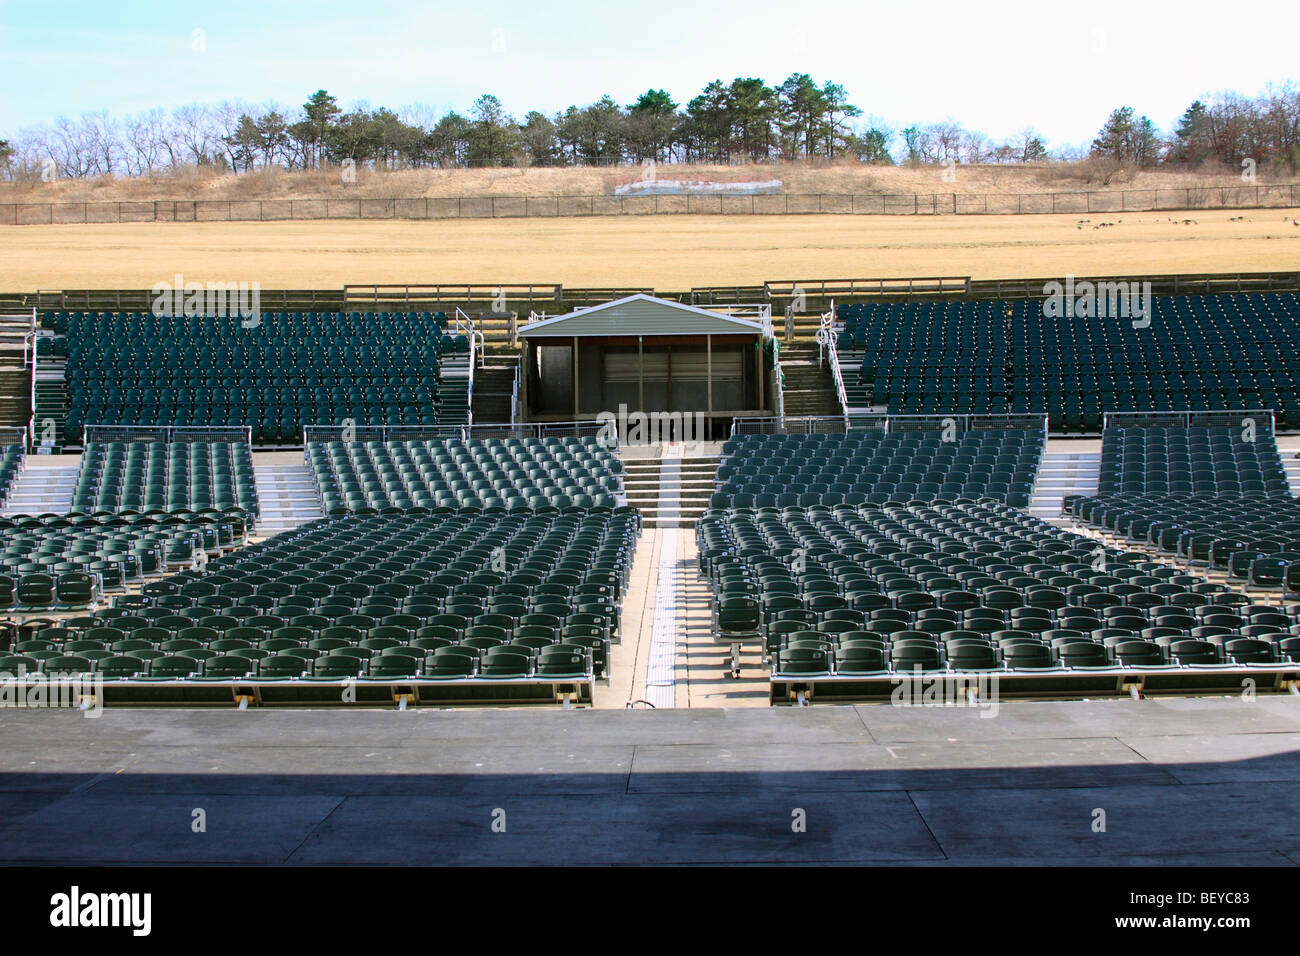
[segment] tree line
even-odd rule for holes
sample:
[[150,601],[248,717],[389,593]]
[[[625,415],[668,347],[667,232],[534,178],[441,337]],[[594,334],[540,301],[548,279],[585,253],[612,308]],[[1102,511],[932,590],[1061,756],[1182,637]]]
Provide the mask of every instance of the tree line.
[[1295,175],[1300,168],[1300,88],[1290,83],[1252,98],[1228,91],[1206,100],[1197,99],[1186,109],[1172,131],[1163,135],[1147,116],[1139,115],[1128,105],[1112,112],[1091,145],[1091,155],[1133,165],[1152,166],[1162,163],[1200,164],[1211,161],[1234,167],[1271,167]]
[[655,163],[760,163],[786,160],[847,159],[876,164],[1032,163],[1050,159],[1102,158],[1123,165],[1198,164],[1210,161],[1238,167],[1243,159],[1295,173],[1300,163],[1300,92],[1291,82],[1252,98],[1229,92],[1193,102],[1168,134],[1127,105],[1112,112],[1088,149],[1049,149],[1032,126],[999,142],[950,120],[894,131],[878,121],[865,121],[842,85],[797,72],[775,86],[755,77],[713,81],[683,105],[661,89],[649,89],[627,105],[606,95],[585,106],[572,106],[550,115],[534,110],[516,118],[492,93],[478,97],[467,112],[357,107],[345,111],[333,94],[318,89],[297,109],[230,102],[152,110],[118,119],[101,110],[0,139],[0,168],[9,179],[148,176],[189,166],[238,173],[270,168],[308,170],[350,163],[379,170],[497,166],[588,166]]

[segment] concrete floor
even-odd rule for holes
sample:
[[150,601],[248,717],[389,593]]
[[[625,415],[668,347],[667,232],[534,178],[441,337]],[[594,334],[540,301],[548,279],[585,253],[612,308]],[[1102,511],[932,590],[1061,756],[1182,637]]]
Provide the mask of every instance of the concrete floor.
[[[396,711],[211,711],[116,709],[90,720],[73,711],[8,711],[0,722],[0,863],[220,863],[649,864],[668,863],[1057,864],[1300,864],[1300,700],[1290,698],[1004,703],[991,720],[972,709],[869,706],[792,709]],[[1093,832],[1098,809],[1105,812],[1106,832]],[[202,809],[207,831],[195,833],[192,823]]]

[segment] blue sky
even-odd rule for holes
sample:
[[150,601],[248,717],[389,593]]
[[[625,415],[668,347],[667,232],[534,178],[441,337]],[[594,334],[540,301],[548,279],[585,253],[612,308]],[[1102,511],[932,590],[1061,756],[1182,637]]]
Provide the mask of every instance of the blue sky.
[[1236,4],[1195,0],[889,0],[822,0],[800,4],[762,0],[665,0],[631,5],[585,0],[545,2],[402,3],[386,0],[187,3],[121,0],[61,3],[54,0],[0,0],[0,137],[63,116],[104,109],[118,116],[150,108],[232,99],[298,105],[317,88],[326,88],[345,104],[465,110],[480,92],[493,92],[514,115],[590,102],[606,91],[626,105],[648,87],[664,88],[682,103],[715,77],[759,76],[774,84],[796,70],[843,84],[856,105],[895,128],[950,118],[1000,139],[1034,124],[1054,147],[1089,141],[1112,108],[1128,103],[1167,130],[1193,97],[1227,88],[1253,96],[1271,82],[1299,79],[1300,2],[1261,0]]

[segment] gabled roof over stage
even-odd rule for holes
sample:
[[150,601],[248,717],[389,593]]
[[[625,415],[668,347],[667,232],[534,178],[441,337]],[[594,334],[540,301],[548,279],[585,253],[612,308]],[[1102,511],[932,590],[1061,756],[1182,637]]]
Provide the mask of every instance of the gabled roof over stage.
[[519,329],[520,337],[530,339],[540,338],[670,336],[694,335],[731,336],[752,336],[762,333],[762,326],[757,322],[640,293],[526,325]]

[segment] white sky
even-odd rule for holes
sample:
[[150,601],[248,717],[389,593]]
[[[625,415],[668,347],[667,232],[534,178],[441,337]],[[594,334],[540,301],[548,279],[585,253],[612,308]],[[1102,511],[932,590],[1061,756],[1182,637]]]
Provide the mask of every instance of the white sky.
[[104,109],[118,116],[155,106],[236,99],[296,106],[318,87],[327,89],[343,103],[467,110],[478,93],[493,92],[514,115],[587,103],[608,92],[625,105],[649,87],[664,88],[682,104],[713,79],[756,75],[775,85],[795,70],[844,85],[856,105],[895,128],[949,118],[1000,139],[1029,124],[1039,128],[1052,148],[1088,142],[1113,108],[1129,104],[1167,131],[1193,98],[1227,88],[1251,95],[1299,73],[1300,2],[1264,0],[1233,4],[1200,0],[1094,0],[1080,4],[1051,0],[893,0],[825,0],[802,4],[764,0],[663,1],[630,5],[591,0],[564,2],[397,3],[385,0],[189,3],[137,0],[58,3],[51,0],[0,0],[0,138],[59,116]]

